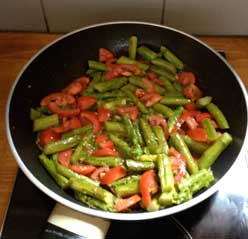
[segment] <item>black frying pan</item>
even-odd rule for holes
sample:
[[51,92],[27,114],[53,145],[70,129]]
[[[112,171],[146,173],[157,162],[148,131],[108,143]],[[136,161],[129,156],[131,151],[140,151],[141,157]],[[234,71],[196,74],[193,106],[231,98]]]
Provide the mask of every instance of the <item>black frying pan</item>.
[[[45,193],[57,201],[80,212],[104,218],[124,220],[138,220],[155,218],[172,214],[188,208],[199,203],[214,193],[220,185],[222,179],[227,173],[237,159],[242,157],[247,136],[247,98],[245,88],[241,81],[235,72],[221,56],[209,47],[195,38],[189,35],[171,28],[147,23],[129,22],[118,22],[97,25],[81,29],[64,36],[46,47],[33,57],[19,75],[12,88],[8,101],[6,118],[8,139],[13,153],[19,165],[29,179]],[[232,145],[228,147],[213,166],[213,171],[217,180],[215,184],[199,194],[190,201],[183,204],[155,212],[131,213],[112,213],[88,208],[60,189],[44,169],[37,158],[38,152],[35,142],[35,135],[32,131],[32,124],[29,118],[30,108],[39,104],[41,98],[52,92],[58,91],[63,88],[74,79],[84,74],[89,59],[97,59],[99,47],[104,47],[110,49],[117,55],[126,54],[129,36],[136,34],[142,44],[146,45],[157,51],[160,45],[166,45],[187,64],[188,68],[192,69],[200,79],[198,83],[205,93],[214,97],[215,103],[220,106],[230,123],[230,132],[234,139]]]

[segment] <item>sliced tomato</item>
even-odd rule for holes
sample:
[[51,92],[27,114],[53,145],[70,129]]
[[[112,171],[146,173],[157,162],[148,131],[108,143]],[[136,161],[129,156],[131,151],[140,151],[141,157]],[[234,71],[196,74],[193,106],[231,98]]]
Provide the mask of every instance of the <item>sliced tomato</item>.
[[184,105],[184,108],[190,111],[196,111],[197,110],[197,106],[196,103],[192,102],[189,103]]
[[97,101],[98,100],[94,97],[90,96],[82,96],[77,99],[77,104],[78,108],[82,111],[86,110],[93,106]]
[[48,103],[56,103],[56,105],[60,106],[64,106],[74,104],[76,101],[74,97],[72,95],[60,92],[56,93],[52,93],[42,99],[40,103],[41,106],[46,106],[50,104]]
[[186,165],[185,160],[181,157],[170,156],[171,165],[174,176],[174,183],[177,184],[183,179],[186,173]]
[[127,173],[125,169],[121,166],[117,166],[117,167],[112,168],[107,172],[106,173],[100,180],[101,184],[105,185],[110,184],[115,181],[125,176],[126,176]]
[[98,110],[98,118],[100,122],[104,122],[110,119],[111,115],[111,113],[109,109],[102,107],[98,107],[97,112]]
[[190,85],[186,85],[183,90],[184,95],[188,98],[194,100],[201,98],[203,95],[202,91],[194,84],[188,84]]
[[127,113],[132,121],[135,121],[139,113],[139,111],[137,107],[138,106],[120,106],[116,108],[116,112],[121,116],[125,115]]
[[149,116],[148,119],[151,126],[155,126],[160,125],[162,127],[166,138],[168,137],[168,126],[166,121],[162,116],[158,115],[151,115],[153,116]]
[[81,82],[75,81],[74,81],[67,86],[67,87],[62,90],[62,92],[72,95],[76,95],[82,92],[83,88],[81,84],[79,83]]
[[147,92],[147,93],[139,99],[143,102],[144,102],[147,107],[150,107],[154,105],[154,104],[159,102],[162,98],[162,96],[155,92]]
[[146,91],[149,92],[155,92],[154,84],[148,79],[145,77],[141,79],[143,80],[142,81],[146,84],[147,87]]
[[99,157],[104,156],[109,156],[118,157],[119,155],[118,151],[114,150],[116,149],[106,148],[101,148],[103,149],[99,149],[92,153],[94,154],[91,155]]
[[80,83],[82,87],[82,92],[81,93],[85,90],[90,81],[90,78],[88,77],[82,76],[84,77],[81,77],[75,80],[76,81]]
[[186,172],[186,165],[184,156],[180,153],[173,147],[170,147],[169,152],[171,165],[174,176],[174,180],[175,184],[178,184],[182,179],[185,176]]
[[48,108],[52,113],[57,114],[60,116],[65,117],[70,117],[79,115],[80,111],[80,109],[78,108],[73,108],[63,109],[58,106],[55,102],[51,102],[48,104]]
[[187,135],[190,137],[194,140],[201,142],[206,142],[207,140],[207,135],[205,129],[198,127],[199,128],[191,129],[187,130]]
[[109,167],[105,166],[101,166],[103,167],[100,167],[94,170],[90,176],[90,178],[94,180],[98,180],[99,181],[101,177],[102,177],[106,174],[105,173],[109,171]]
[[84,121],[85,119],[90,122],[93,126],[93,132],[96,133],[100,132],[100,131],[102,127],[101,123],[98,118],[97,114],[95,112],[87,111],[83,111],[82,113],[81,111],[80,117],[81,121]]
[[154,72],[150,71],[147,73],[148,78],[153,82],[160,86],[164,86],[164,84],[161,80],[160,81],[158,77]]
[[135,91],[135,95],[139,98],[143,97],[146,93],[146,91],[145,90],[141,88],[137,88]]
[[47,144],[51,142],[53,142],[59,140],[61,138],[61,134],[57,132],[56,133],[53,129],[49,128],[44,130],[39,133],[39,143],[41,147],[42,147]]
[[195,117],[197,122],[200,123],[205,119],[207,118],[212,119],[213,117],[210,113],[206,112],[201,112],[199,111],[198,115],[197,113]]
[[72,151],[72,149],[67,149],[69,150],[62,151],[58,153],[58,162],[62,165],[66,167],[68,167],[70,163],[71,159]]
[[149,206],[151,203],[151,194],[153,194],[157,192],[158,190],[158,184],[157,182],[155,170],[148,170],[143,173],[140,178],[140,190],[142,197],[143,202],[145,206]]
[[101,134],[102,135],[98,135],[96,138],[96,143],[99,147],[105,149],[103,148],[108,148],[113,149],[114,147],[114,143],[109,139],[107,135]]
[[79,174],[83,175],[87,175],[91,173],[96,169],[95,166],[91,165],[84,164],[82,163],[77,163],[79,164],[71,165],[70,168],[71,170]]
[[137,194],[135,194],[129,197],[124,199],[122,198],[117,198],[115,201],[115,206],[114,204],[115,211],[119,212],[122,211],[126,211],[127,209],[141,201],[141,197]]
[[124,76],[131,76],[133,74],[140,74],[141,71],[140,68],[135,65],[131,64],[114,64],[107,68],[108,69],[106,74],[105,75],[105,80],[110,80],[117,77]]
[[81,127],[81,122],[77,117],[74,117],[70,118],[65,118],[64,123],[63,121],[62,125],[55,127],[52,128],[55,132],[60,133],[61,133],[74,129]]
[[186,71],[183,71],[179,73],[178,76],[178,80],[181,84],[185,86],[191,84],[195,84],[196,80],[194,73]]
[[109,61],[109,60],[114,58],[114,57],[113,53],[109,50],[105,48],[99,48],[99,61],[101,62],[105,62]]
[[189,129],[194,129],[198,127],[199,126],[196,120],[194,119],[196,118],[191,117],[187,117],[185,121],[185,122]]

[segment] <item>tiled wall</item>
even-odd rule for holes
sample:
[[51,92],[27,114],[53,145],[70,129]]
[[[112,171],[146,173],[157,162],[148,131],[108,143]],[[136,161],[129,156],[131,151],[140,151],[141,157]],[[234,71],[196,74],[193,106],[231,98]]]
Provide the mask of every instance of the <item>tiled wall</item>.
[[0,0],[0,30],[18,31],[55,32],[67,32],[84,26],[101,22],[121,20],[132,20],[152,22],[163,24],[180,29],[192,34],[219,35],[248,35],[248,0],[210,0],[206,1],[202,0],[7,0]]

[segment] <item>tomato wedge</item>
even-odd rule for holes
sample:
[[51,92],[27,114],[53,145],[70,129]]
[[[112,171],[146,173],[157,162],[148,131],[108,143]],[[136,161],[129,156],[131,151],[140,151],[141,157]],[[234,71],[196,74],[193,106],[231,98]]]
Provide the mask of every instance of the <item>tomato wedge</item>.
[[96,143],[99,147],[105,149],[103,148],[108,148],[113,149],[114,147],[114,143],[110,140],[109,139],[107,135],[101,134],[102,135],[98,135],[96,138]]
[[61,137],[60,133],[54,131],[53,129],[49,128],[44,130],[39,133],[39,143],[41,147],[42,147],[47,144],[51,142],[53,142],[59,140]]
[[127,113],[132,121],[135,121],[139,113],[139,111],[137,107],[138,106],[120,106],[116,108],[116,112],[121,116],[125,115]]
[[87,175],[91,173],[96,169],[95,166],[91,165],[84,164],[82,163],[77,163],[79,164],[71,165],[70,168],[71,170],[79,174],[83,175]]
[[106,173],[100,180],[101,184],[105,185],[110,184],[115,181],[125,176],[126,176],[126,171],[123,167],[119,166],[112,168],[107,172]]
[[146,84],[147,87],[146,91],[149,92],[155,92],[154,84],[148,79],[145,77],[141,79],[143,80],[142,81]]
[[55,127],[52,128],[55,132],[60,133],[61,133],[74,129],[81,127],[81,122],[77,117],[73,117],[69,119],[65,119],[63,123],[62,124],[62,125]]
[[114,205],[115,211],[117,211],[118,212],[127,210],[130,207],[141,201],[141,197],[137,194],[135,194],[133,195],[128,198],[123,199],[121,198],[117,198],[115,202],[115,207]]
[[147,107],[151,107],[152,106],[156,103],[160,101],[162,98],[163,97],[159,94],[155,92],[147,92],[147,93],[139,99],[143,102],[144,102]]
[[201,142],[206,142],[207,140],[207,135],[205,129],[199,127],[197,128],[187,130],[187,135],[193,139],[194,140]]
[[184,95],[188,98],[194,100],[201,98],[203,95],[202,91],[194,84],[188,84],[190,85],[186,85],[183,90]]
[[183,71],[179,73],[178,76],[178,80],[181,84],[185,86],[191,84],[195,84],[196,80],[194,73],[185,71]]
[[167,121],[161,116],[159,115],[152,115],[148,117],[149,122],[151,126],[158,126],[158,125],[162,126],[166,139],[167,138],[169,134],[168,129]]
[[70,163],[71,159],[72,151],[72,149],[67,149],[69,150],[62,151],[58,153],[58,162],[62,165],[66,167],[68,167]]
[[58,106],[55,102],[50,102],[48,105],[49,110],[53,113],[57,114],[63,117],[69,117],[76,116],[80,113],[80,109],[78,108],[73,108],[63,109]]
[[154,72],[150,71],[147,73],[148,78],[155,83],[160,86],[164,86],[164,84],[161,80],[160,81],[158,77]]
[[148,170],[143,173],[140,178],[140,190],[142,197],[143,202],[145,206],[149,206],[151,203],[151,194],[156,193],[158,190],[158,183],[157,183],[155,170]]
[[109,167],[105,166],[101,166],[103,167],[100,167],[94,170],[92,174],[89,176],[94,180],[100,180],[100,179],[104,174],[105,176],[105,173],[109,171]]
[[104,122],[110,119],[111,115],[111,113],[109,109],[102,107],[98,107],[97,112],[98,110],[98,118],[100,122]]
[[182,180],[186,173],[186,165],[184,156],[180,153],[173,147],[170,147],[169,151],[171,164],[172,170],[174,174],[174,183],[177,184]]
[[69,105],[74,104],[76,100],[75,99],[72,95],[60,92],[56,93],[52,93],[42,99],[40,103],[41,106],[47,106],[49,103],[54,102],[58,105],[61,106]]
[[115,150],[110,148],[104,148],[100,149],[96,150],[98,151],[93,152],[93,154],[91,155],[99,157],[104,156],[109,156],[118,157],[119,155],[118,151]]
[[93,126],[93,132],[96,133],[100,132],[100,131],[102,127],[101,122],[100,122],[96,113],[89,111],[83,111],[82,113],[81,111],[80,117],[81,121],[84,121],[86,118],[86,121],[90,122]]
[[197,110],[197,106],[195,102],[191,102],[189,103],[184,105],[184,108],[190,111],[193,111]]
[[99,48],[99,61],[102,62],[106,62],[114,58],[114,57],[113,53],[109,50],[105,48]]
[[94,97],[90,96],[82,96],[77,99],[77,104],[78,108],[82,111],[86,110],[93,106],[97,101],[98,100]]

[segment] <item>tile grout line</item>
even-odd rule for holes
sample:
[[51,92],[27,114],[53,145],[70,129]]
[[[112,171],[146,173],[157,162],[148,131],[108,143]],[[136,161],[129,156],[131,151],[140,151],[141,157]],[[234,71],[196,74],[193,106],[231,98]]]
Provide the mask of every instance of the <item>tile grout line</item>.
[[47,17],[44,4],[43,0],[40,0],[40,2],[43,18],[44,20],[47,33],[50,33],[50,30]]

